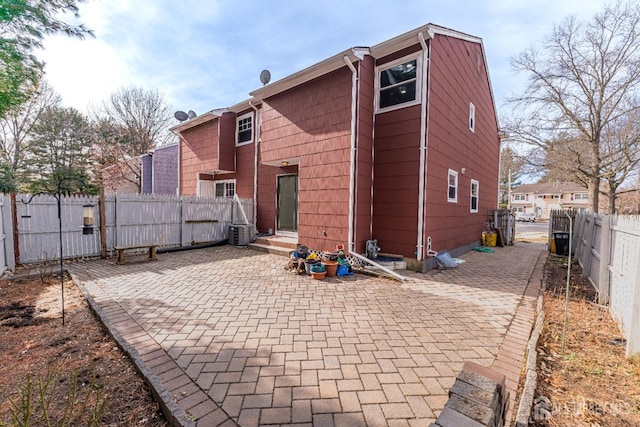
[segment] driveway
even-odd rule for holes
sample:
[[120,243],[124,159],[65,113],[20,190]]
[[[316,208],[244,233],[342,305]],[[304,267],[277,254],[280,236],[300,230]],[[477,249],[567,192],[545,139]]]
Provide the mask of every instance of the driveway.
[[505,372],[513,403],[527,340],[532,327],[545,253],[541,244],[519,244],[515,247],[497,248],[495,253],[470,252],[461,257],[465,262],[456,269],[423,274],[402,271],[409,279],[403,283],[365,275],[318,280],[285,272],[286,258],[229,246],[162,254],[156,262],[116,265],[110,260],[76,263],[68,267],[104,323],[138,365],[176,425],[236,425],[245,426],[295,424],[338,426],[430,425],[445,405],[448,391],[464,361],[472,361]]

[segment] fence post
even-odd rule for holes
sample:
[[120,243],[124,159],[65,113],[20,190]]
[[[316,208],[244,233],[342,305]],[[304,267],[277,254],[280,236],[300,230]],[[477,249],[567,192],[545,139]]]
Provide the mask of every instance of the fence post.
[[185,199],[180,197],[180,235],[181,247],[183,247],[187,246],[186,233],[186,224],[185,203]]
[[589,214],[582,213],[577,217],[577,222],[575,226],[574,242],[577,242],[575,246],[575,257],[578,261],[581,255],[583,246],[582,242],[584,234],[584,227],[586,219]]
[[592,250],[594,234],[594,230],[596,219],[595,213],[594,214],[589,215],[589,222],[585,226],[585,231],[584,235],[585,243],[584,252],[581,259],[582,263],[582,272],[581,276],[584,278],[589,277],[590,272],[591,260],[593,255]]
[[115,230],[114,243],[114,247],[116,247],[120,246],[120,229],[121,227],[119,223],[119,218],[123,215],[119,215],[119,210],[118,193],[114,193],[114,201],[115,223]]
[[598,280],[598,302],[601,304],[608,304],[610,291],[609,286],[610,282],[609,269],[611,246],[611,217],[608,215],[603,215],[601,222],[600,248],[598,250],[600,257]]
[[[627,358],[634,358],[640,351],[640,286],[635,286],[634,289],[633,305],[632,307],[630,324],[628,330],[626,353]],[[638,262],[636,273],[636,278],[640,278],[640,262]]]
[[107,257],[106,227],[106,207],[104,187],[100,188],[98,205],[99,209],[99,225],[100,247],[100,255],[103,260]]
[[3,195],[2,216],[3,224],[3,228],[5,235],[4,243],[6,267],[11,271],[15,271],[14,235],[13,206],[11,197]]

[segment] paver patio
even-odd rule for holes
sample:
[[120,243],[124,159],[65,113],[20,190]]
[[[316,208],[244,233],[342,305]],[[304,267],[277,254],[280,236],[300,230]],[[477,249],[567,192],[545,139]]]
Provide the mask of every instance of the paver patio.
[[472,361],[505,372],[513,400],[535,311],[535,302],[542,276],[543,246],[534,244],[519,244],[515,247],[497,248],[494,254],[470,252],[461,257],[465,262],[456,269],[423,274],[403,272],[409,279],[402,283],[360,274],[319,281],[285,272],[283,257],[227,246],[158,255],[159,261],[115,266],[113,260],[74,263],[69,268],[103,321],[141,368],[171,412],[174,424],[257,426],[255,425],[426,426],[433,422],[446,403],[448,391],[464,361]]

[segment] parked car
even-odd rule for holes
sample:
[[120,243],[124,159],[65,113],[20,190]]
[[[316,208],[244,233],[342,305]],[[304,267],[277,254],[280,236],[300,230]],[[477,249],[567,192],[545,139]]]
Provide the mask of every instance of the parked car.
[[523,222],[535,222],[536,218],[534,214],[532,213],[518,213],[516,216],[516,221]]

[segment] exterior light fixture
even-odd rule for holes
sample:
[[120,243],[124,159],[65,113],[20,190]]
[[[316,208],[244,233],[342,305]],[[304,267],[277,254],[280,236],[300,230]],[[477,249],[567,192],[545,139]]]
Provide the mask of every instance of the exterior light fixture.
[[285,160],[284,159],[281,163],[281,166],[284,167],[288,166],[289,164],[289,162]]
[[91,204],[83,204],[83,235],[93,234],[94,226],[94,209],[95,205]]

